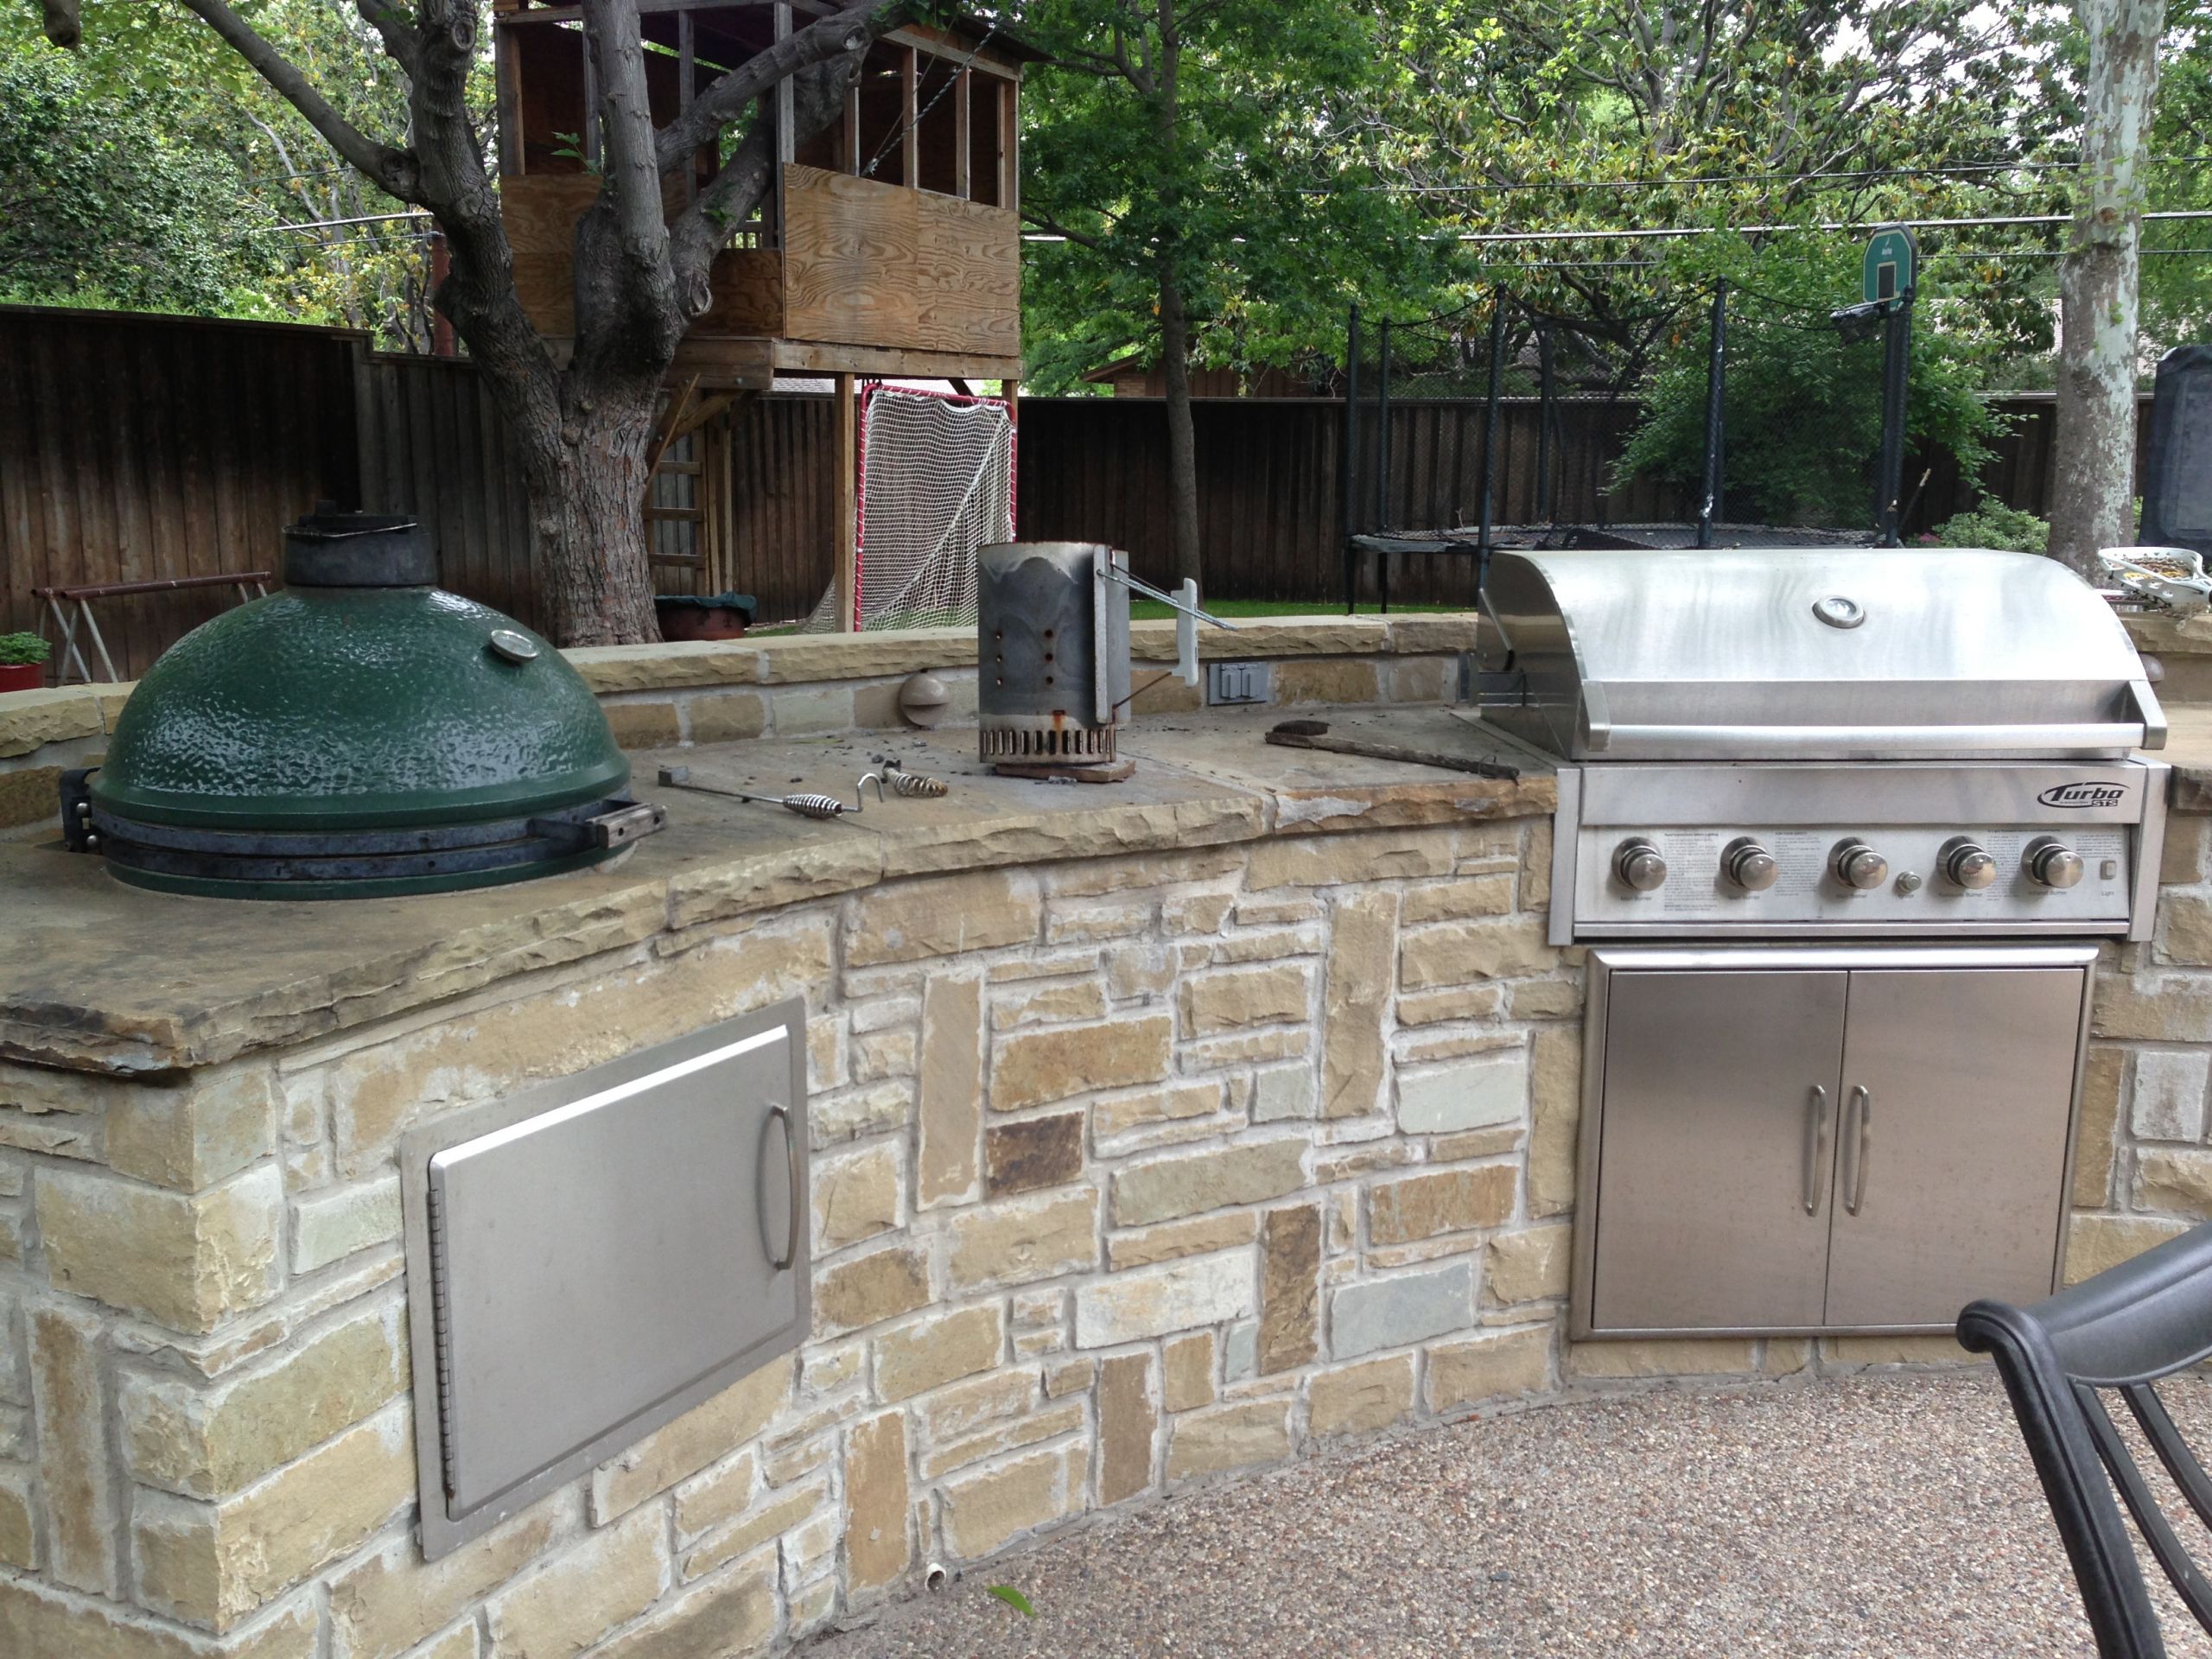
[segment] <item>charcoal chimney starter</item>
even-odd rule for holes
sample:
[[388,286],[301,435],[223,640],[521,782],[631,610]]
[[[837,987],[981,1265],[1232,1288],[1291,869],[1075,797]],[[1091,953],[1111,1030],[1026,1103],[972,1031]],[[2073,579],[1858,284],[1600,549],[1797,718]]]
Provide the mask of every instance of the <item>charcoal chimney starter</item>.
[[1129,589],[1126,583],[1126,556],[1103,543],[1014,543],[988,545],[978,552],[980,758],[1001,766],[1084,768],[1111,766],[1116,759],[1116,735],[1130,693]]

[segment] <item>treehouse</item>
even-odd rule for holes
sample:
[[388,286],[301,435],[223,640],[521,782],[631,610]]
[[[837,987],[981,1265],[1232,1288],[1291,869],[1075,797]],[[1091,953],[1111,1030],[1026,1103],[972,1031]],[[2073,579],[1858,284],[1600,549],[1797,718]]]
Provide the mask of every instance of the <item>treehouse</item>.
[[[1021,373],[1016,105],[1022,64],[1034,54],[984,23],[963,22],[945,30],[915,23],[886,35],[873,45],[840,119],[803,142],[795,135],[788,84],[764,96],[761,112],[778,124],[780,167],[755,220],[739,227],[714,268],[712,308],[695,323],[671,371],[671,385],[702,394],[766,391],[777,375],[887,376],[1017,382]],[[542,334],[556,342],[573,335],[573,225],[598,189],[595,79],[575,5],[502,0],[495,31],[501,199],[520,297]],[[653,122],[663,125],[718,78],[831,8],[811,0],[687,4],[679,0],[640,0]],[[713,177],[721,157],[709,146],[663,185],[671,216]]]

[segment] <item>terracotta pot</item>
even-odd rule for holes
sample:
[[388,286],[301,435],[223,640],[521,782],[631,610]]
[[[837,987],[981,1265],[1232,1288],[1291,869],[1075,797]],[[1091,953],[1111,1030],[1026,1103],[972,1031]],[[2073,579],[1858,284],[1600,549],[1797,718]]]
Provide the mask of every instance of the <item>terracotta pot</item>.
[[46,665],[42,664],[0,664],[0,693],[41,689],[45,684]]

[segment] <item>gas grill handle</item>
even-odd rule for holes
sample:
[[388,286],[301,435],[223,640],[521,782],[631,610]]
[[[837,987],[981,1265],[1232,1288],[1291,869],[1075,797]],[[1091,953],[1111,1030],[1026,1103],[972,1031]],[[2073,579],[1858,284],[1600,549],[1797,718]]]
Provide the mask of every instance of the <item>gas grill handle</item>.
[[1804,1211],[1808,1217],[1816,1215],[1819,1208],[1818,1172],[1826,1142],[1827,1093],[1824,1086],[1815,1084],[1809,1089],[1807,1100],[1801,1197]]
[[789,1185],[789,1201],[787,1236],[783,1256],[771,1258],[772,1269],[779,1272],[789,1270],[795,1262],[799,1245],[799,1230],[804,1204],[795,1125],[790,1110],[780,1103],[769,1107],[768,1120],[781,1123],[785,1139]]
[[1866,1169],[1871,1145],[1872,1101],[1870,1090],[1863,1085],[1853,1085],[1845,1108],[1842,1133],[1849,1154],[1847,1171],[1844,1178],[1846,1212],[1856,1217],[1863,1203]]

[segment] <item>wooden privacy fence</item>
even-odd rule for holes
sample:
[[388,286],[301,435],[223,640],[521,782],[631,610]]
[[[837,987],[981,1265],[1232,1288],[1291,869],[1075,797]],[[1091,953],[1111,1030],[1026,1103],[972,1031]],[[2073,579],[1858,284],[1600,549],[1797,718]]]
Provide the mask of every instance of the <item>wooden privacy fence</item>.
[[[32,588],[167,579],[280,565],[282,526],[325,497],[345,499],[354,494],[353,355],[357,336],[325,329],[0,306],[0,631],[35,630],[39,613]],[[207,588],[101,601],[100,625],[121,673],[137,675],[175,639],[233,601],[227,589]]]
[[[529,620],[538,621],[520,469],[484,379],[467,361],[375,355],[358,333],[298,327],[0,306],[0,632],[38,626],[33,588],[280,568],[282,527],[320,499],[419,515],[435,536],[447,586]],[[656,505],[681,510],[653,526],[658,550],[696,550],[697,565],[658,567],[665,589],[755,594],[766,620],[804,615],[830,583],[836,544],[831,398],[779,393],[727,410],[671,453],[680,469],[655,481]],[[1206,585],[1212,596],[1333,604],[1341,592],[1342,404],[1324,399],[1221,399],[1194,404]],[[1129,550],[1137,572],[1159,583],[1171,577],[1164,404],[1153,398],[1024,399],[1020,417],[1019,525],[1026,538],[1108,541]],[[1479,403],[1394,403],[1386,517],[1401,526],[1471,524],[1478,513],[1484,416]],[[1680,519],[1690,505],[1671,487],[1643,479],[1611,491],[1605,482],[1639,412],[1633,404],[1570,398],[1559,404],[1548,495],[1563,523]],[[2050,508],[2055,404],[2048,393],[1999,399],[2011,426],[1980,480],[1966,479],[1948,454],[1914,460],[1905,472],[1914,532],[1990,495],[2044,513]],[[132,676],[225,602],[217,589],[103,601],[102,624],[121,672]],[[1539,405],[1510,398],[1502,408],[1496,522],[1539,520]],[[1419,561],[1393,580],[1394,598],[1466,602],[1471,574],[1460,562]]]

